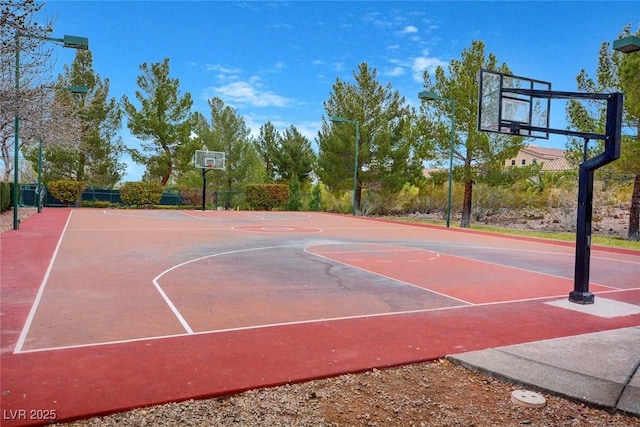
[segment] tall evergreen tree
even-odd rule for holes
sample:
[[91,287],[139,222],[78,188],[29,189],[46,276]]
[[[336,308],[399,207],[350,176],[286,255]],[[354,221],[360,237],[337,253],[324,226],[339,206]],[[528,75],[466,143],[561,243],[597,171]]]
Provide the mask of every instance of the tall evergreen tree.
[[[64,66],[64,73],[59,76],[54,94],[53,114],[50,115],[49,132],[42,135],[44,139],[46,166],[44,177],[45,181],[53,179],[74,179],[93,186],[111,187],[118,183],[124,173],[125,165],[119,161],[124,148],[118,135],[121,125],[121,112],[115,99],[108,97],[110,84],[108,79],[103,80],[94,71],[91,51],[77,51],[72,67]],[[73,94],[67,89],[74,86],[83,86],[87,88],[87,94]],[[37,163],[37,155],[33,149],[29,157],[35,169]]]
[[277,178],[287,181],[294,181],[302,183],[309,182],[315,160],[315,154],[312,149],[309,140],[305,137],[292,125],[290,128],[286,129],[283,136],[278,140],[277,149],[273,151],[273,168]]
[[[427,70],[424,74],[424,88],[428,91],[438,93],[441,97],[456,100],[455,129],[453,156],[457,166],[456,176],[460,176],[464,183],[463,212],[460,226],[469,228],[470,224],[472,203],[473,183],[481,179],[487,168],[496,168],[503,164],[505,159],[512,157],[523,145],[523,138],[477,131],[479,75],[481,69],[488,69],[509,74],[509,68],[504,64],[499,65],[494,54],[485,55],[484,42],[474,40],[470,48],[463,50],[461,60],[453,59],[446,70],[442,67],[437,67],[433,77]],[[434,141],[438,159],[448,161],[451,150],[449,125],[441,125],[450,120],[451,112],[449,102],[425,102],[421,107],[421,117],[427,117],[430,122],[422,124]]]
[[[627,176],[633,181],[633,185],[628,234],[628,240],[640,241],[640,88],[640,53],[624,54],[611,50],[609,42],[603,42],[600,48],[595,80],[583,69],[577,77],[578,90],[593,93],[609,93],[619,91],[624,93],[624,102],[623,131],[628,132],[622,137],[621,158],[602,169],[601,173],[609,175],[614,174],[619,177]],[[595,101],[570,101],[567,106],[568,120],[572,127],[585,132],[604,133],[606,118],[606,103]],[[583,160],[585,142],[581,139],[571,138],[567,144],[567,149],[574,163],[579,163]],[[603,140],[588,146],[588,158],[603,152]],[[631,35],[631,26],[626,26],[620,37]],[[634,35],[640,35],[639,30]]]
[[221,151],[225,153],[225,171],[221,174],[217,174],[212,181],[216,183],[225,191],[236,191],[241,189],[244,184],[255,182],[262,182],[264,173],[260,166],[260,159],[250,136],[250,130],[246,125],[243,118],[231,106],[226,106],[220,98],[215,97],[208,100],[211,111],[211,117],[209,139],[205,141],[206,149],[214,151]]
[[329,99],[323,104],[328,117],[335,116],[359,122],[360,137],[358,155],[358,163],[355,167],[355,128],[347,123],[332,123],[325,120],[319,134],[318,174],[323,183],[334,192],[344,191],[352,187],[354,176],[354,169],[357,170],[356,211],[360,211],[363,188],[385,194],[399,191],[407,181],[412,183],[421,177],[422,163],[415,153],[415,141],[408,137],[409,124],[412,120],[411,110],[406,106],[404,98],[388,84],[384,87],[377,81],[377,71],[369,67],[367,63],[362,63],[354,73],[355,85],[337,79]]
[[259,136],[255,142],[257,152],[265,167],[266,180],[275,180],[274,161],[274,156],[277,151],[280,138],[280,134],[269,120],[261,127]]
[[140,104],[139,111],[126,95],[122,97],[122,103],[128,118],[128,127],[134,136],[142,140],[142,151],[132,148],[128,148],[133,160],[147,167],[146,175],[150,179],[159,179],[163,186],[167,184],[174,171],[176,154],[181,145],[188,144],[190,135],[190,112],[193,102],[189,92],[181,96],[179,89],[179,80],[170,78],[169,59],[165,58],[163,62],[150,64],[144,63],[140,66],[142,73],[137,80],[140,90],[137,90],[135,96]]

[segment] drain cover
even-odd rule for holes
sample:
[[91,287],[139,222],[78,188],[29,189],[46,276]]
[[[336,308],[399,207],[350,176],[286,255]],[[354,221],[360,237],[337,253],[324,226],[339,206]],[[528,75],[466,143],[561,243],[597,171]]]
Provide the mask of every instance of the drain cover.
[[532,391],[524,390],[516,390],[511,393],[511,401],[516,404],[520,406],[531,408],[540,408],[545,406],[546,402],[545,398],[540,394]]

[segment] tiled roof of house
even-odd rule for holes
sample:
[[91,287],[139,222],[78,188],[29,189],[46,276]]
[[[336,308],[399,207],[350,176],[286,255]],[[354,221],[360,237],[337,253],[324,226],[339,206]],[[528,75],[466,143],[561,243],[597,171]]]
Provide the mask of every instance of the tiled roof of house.
[[564,150],[560,149],[541,147],[533,145],[530,145],[522,149],[543,159],[564,158]]
[[566,159],[565,157],[555,158],[557,159],[547,160],[542,161],[542,171],[562,171],[569,170],[573,169],[573,168]]

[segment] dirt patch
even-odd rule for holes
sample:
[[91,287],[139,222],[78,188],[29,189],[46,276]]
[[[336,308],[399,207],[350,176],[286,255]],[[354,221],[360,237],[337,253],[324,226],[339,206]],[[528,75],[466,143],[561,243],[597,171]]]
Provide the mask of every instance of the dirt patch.
[[[482,215],[478,218],[473,218],[471,224],[481,224],[499,227],[533,231],[550,232],[576,232],[576,210],[550,209],[544,210],[530,209],[528,210],[509,210],[489,215]],[[594,208],[592,219],[592,233],[602,235],[614,237],[627,238],[630,215],[629,214],[629,206],[623,205]],[[427,214],[419,213],[408,215],[409,217],[442,221],[444,215],[440,212]],[[458,215],[453,215],[451,219],[452,224],[458,224],[462,218]]]
[[541,408],[525,408],[511,402],[511,392],[520,387],[474,373],[442,359],[433,363],[423,363],[320,380],[265,389],[260,389],[221,398],[188,401],[147,408],[65,424],[73,427],[141,426],[426,426],[640,426],[640,418],[589,407],[557,397],[544,394],[546,405]]

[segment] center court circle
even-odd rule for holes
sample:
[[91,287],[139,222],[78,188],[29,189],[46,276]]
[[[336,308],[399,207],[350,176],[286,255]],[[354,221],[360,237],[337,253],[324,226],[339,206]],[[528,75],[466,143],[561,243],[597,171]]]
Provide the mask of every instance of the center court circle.
[[244,226],[235,226],[231,228],[234,230],[248,232],[270,233],[273,234],[300,234],[319,233],[323,230],[319,228],[308,227],[288,226],[278,226],[256,225],[248,225]]

